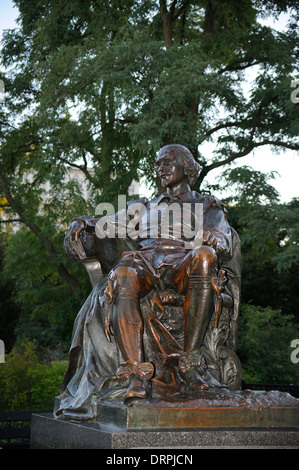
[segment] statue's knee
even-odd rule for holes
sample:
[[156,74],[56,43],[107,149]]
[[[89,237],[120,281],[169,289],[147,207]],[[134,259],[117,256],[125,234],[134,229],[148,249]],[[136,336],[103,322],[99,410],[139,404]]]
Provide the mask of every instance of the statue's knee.
[[110,276],[111,281],[113,282],[113,286],[114,288],[121,287],[133,289],[137,291],[139,291],[138,273],[136,269],[134,267],[126,266],[118,266],[118,267],[114,269]]
[[194,267],[201,269],[199,270],[204,272],[202,273],[207,275],[211,268],[217,265],[218,260],[216,252],[212,247],[206,245],[202,245],[202,246],[196,248],[192,250],[192,259]]
[[210,262],[215,262],[217,259],[217,255],[215,249],[207,245],[203,245],[193,249],[193,256],[195,259],[199,259],[206,260]]

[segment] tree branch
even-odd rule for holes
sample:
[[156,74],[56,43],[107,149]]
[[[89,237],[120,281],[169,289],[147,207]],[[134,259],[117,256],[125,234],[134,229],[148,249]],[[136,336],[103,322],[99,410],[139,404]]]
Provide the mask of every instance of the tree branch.
[[295,150],[295,151],[299,150],[299,144],[294,144],[277,140],[265,139],[265,140],[259,143],[254,144],[255,148],[256,147],[264,145],[271,145],[286,148],[291,150]]
[[[299,150],[299,143],[298,145],[278,140],[265,139],[259,142],[253,142],[254,135],[260,123],[264,107],[264,106],[261,102],[257,110],[249,136],[249,142],[246,148],[241,151],[233,153],[228,157],[222,160],[219,160],[203,167],[198,179],[199,185],[200,186],[203,180],[210,171],[230,163],[235,160],[243,157],[247,155],[255,148],[266,145],[271,145],[285,148],[293,150]],[[222,124],[220,124],[211,129],[205,134],[207,137],[221,129],[238,126],[238,122],[229,122]]]
[[203,167],[198,178],[198,188],[200,188],[202,182],[208,173],[214,169],[221,167],[247,155],[254,149],[266,145],[271,145],[286,148],[292,150],[299,150],[299,144],[293,144],[285,142],[278,140],[274,140],[266,139],[260,142],[251,142],[243,151],[233,153],[228,157],[222,160],[214,162],[209,165]]
[[264,107],[261,102],[260,104],[257,111],[256,116],[254,120],[252,129],[250,133],[250,139],[252,142],[254,135],[254,134],[258,126],[260,121],[261,121],[262,111],[263,113],[263,107]]
[[218,125],[206,132],[205,136],[208,137],[214,133],[222,129],[225,129],[231,127],[239,127],[241,123],[235,122],[226,122],[228,123],[220,124]]
[[[261,63],[261,61],[255,61],[253,62],[249,62],[243,65],[239,65],[233,66],[233,64],[231,64],[217,71],[219,72],[216,73],[221,74],[227,71],[234,71],[243,70],[252,66],[257,65]],[[242,62],[238,63],[241,64]]]
[[206,166],[204,170],[206,170],[205,175],[212,170],[220,167],[232,162],[233,161],[247,155],[255,148],[266,145],[271,145],[278,146],[293,150],[299,150],[299,145],[290,144],[286,142],[275,140],[266,139],[260,142],[252,142],[243,150],[239,152],[234,153],[225,159],[218,161]]
[[23,223],[23,220],[19,219],[10,219],[8,220],[0,219],[0,224],[5,223],[12,223],[16,222]]
[[170,6],[169,15],[170,13],[171,18],[174,18],[174,13],[177,1],[178,0],[173,0]]
[[160,0],[161,18],[162,18],[164,39],[166,48],[168,51],[172,46],[173,41],[172,40],[172,25],[173,19],[167,9],[166,1],[164,0]]
[[175,13],[175,8],[178,0],[173,0],[170,6],[169,12],[167,9],[167,4],[166,0],[160,0],[160,10],[163,26],[163,31],[166,49],[170,49],[172,47],[173,43],[172,35],[173,31],[173,24],[178,18],[187,8],[191,0],[185,0],[179,9]]
[[176,14],[173,15],[173,19],[175,20],[186,10],[190,3],[190,0],[185,0],[182,5],[177,11]]
[[81,170],[86,177],[90,182],[93,182],[93,178],[91,174],[89,172],[87,168],[87,164],[85,156],[83,157],[85,165],[79,165],[69,161],[66,158],[59,156],[58,155],[57,159],[64,163],[65,163],[71,167]]
[[166,0],[160,0],[159,4],[160,3],[161,14],[163,11],[163,13],[167,13],[167,7]]

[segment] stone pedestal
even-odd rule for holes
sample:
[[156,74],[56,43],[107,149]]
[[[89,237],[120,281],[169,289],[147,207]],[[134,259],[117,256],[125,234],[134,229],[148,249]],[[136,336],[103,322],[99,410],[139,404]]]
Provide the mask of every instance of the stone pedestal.
[[147,430],[128,430],[117,428],[110,428],[97,423],[76,423],[69,421],[56,421],[51,414],[37,414],[32,416],[31,449],[146,449],[150,451],[154,449],[183,449],[246,448],[256,449],[263,448],[299,448],[299,429],[285,428],[270,429],[260,428],[207,428],[178,430],[180,429],[166,429],[157,431]]
[[237,448],[299,448],[299,400],[286,393],[274,391],[268,392],[246,390],[242,392],[214,391],[206,391],[195,394],[176,397],[153,399],[137,403],[129,407],[124,406],[122,401],[98,402],[98,420],[94,422],[76,422],[68,419],[54,419],[53,414],[37,414],[32,416],[31,448],[74,449],[155,449]]
[[138,403],[130,407],[126,407],[122,401],[98,402],[98,420],[101,424],[130,429],[162,429],[169,428],[174,429],[197,428],[205,427],[210,428],[228,427],[245,428],[258,427],[271,428],[282,428],[299,427],[299,400],[286,393],[275,391],[266,392],[246,390],[242,392],[217,391],[213,390],[182,395],[178,397],[156,398]]

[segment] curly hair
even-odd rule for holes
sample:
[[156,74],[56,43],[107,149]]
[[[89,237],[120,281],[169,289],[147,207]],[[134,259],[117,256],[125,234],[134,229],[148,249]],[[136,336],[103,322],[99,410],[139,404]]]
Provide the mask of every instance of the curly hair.
[[194,158],[192,154],[185,146],[177,144],[171,144],[162,147],[158,153],[158,158],[163,154],[170,154],[174,156],[179,159],[184,168],[184,172],[188,179],[190,186],[194,184],[198,177],[201,168]]

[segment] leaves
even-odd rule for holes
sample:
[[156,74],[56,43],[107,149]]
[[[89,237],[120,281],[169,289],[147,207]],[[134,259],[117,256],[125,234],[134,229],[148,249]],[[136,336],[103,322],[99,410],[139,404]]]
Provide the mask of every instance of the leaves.
[[55,361],[51,364],[43,364],[38,361],[36,350],[36,342],[25,341],[13,349],[5,358],[5,363],[0,366],[0,383],[1,387],[0,410],[24,410],[52,409],[54,397],[59,394],[59,389],[63,375],[66,369],[67,363]]
[[[105,192],[113,182],[109,174],[121,169],[124,173],[122,179],[128,188],[134,175],[124,167],[133,165],[154,182],[153,175],[148,171],[157,150],[164,143],[175,141],[187,145],[198,158],[198,145],[210,136],[213,128],[222,126],[222,135],[217,135],[218,148],[214,158],[239,154],[261,140],[281,141],[291,146],[296,134],[295,108],[289,100],[289,84],[296,62],[293,28],[288,34],[276,33],[258,23],[257,18],[260,5],[255,2],[218,2],[176,2],[164,7],[171,22],[172,46],[165,49],[163,22],[159,3],[155,1],[141,2],[134,1],[125,2],[44,2],[28,6],[27,2],[19,0],[17,4],[20,9],[20,29],[6,34],[2,54],[4,65],[15,64],[7,78],[7,89],[12,99],[8,103],[19,113],[28,108],[38,127],[40,140],[36,144],[43,147],[44,157],[63,158],[65,163],[73,164],[85,157],[96,175],[91,181],[95,188]],[[255,64],[259,65],[257,79],[249,98],[243,93],[244,71]],[[202,156],[204,166],[202,179],[210,168],[211,158]],[[291,2],[272,6],[274,11],[285,10]],[[271,15],[271,5],[266,5],[265,13]],[[127,163],[119,168],[117,161],[121,159]],[[219,108],[225,114],[219,119]],[[235,121],[235,128],[226,124]]]
[[283,313],[295,315],[297,322],[298,302],[297,288],[299,280],[298,274],[299,256],[299,247],[298,243],[299,227],[298,199],[294,199],[288,203],[279,202],[278,194],[269,181],[273,175],[266,175],[246,167],[225,171],[226,182],[234,189],[234,196],[228,199],[228,206],[229,222],[238,232],[242,245],[242,300],[246,303],[252,301],[255,305],[268,306],[281,309]]
[[291,341],[299,335],[298,325],[294,325],[292,316],[282,315],[280,311],[269,307],[263,308],[248,304],[244,304],[241,309],[238,346],[237,351],[243,366],[243,377],[245,381],[265,383],[298,383],[299,378],[297,365],[292,363],[290,358],[291,352]]

